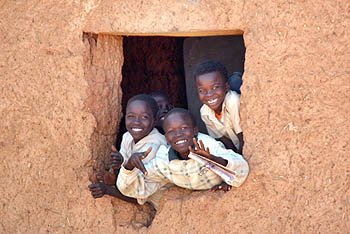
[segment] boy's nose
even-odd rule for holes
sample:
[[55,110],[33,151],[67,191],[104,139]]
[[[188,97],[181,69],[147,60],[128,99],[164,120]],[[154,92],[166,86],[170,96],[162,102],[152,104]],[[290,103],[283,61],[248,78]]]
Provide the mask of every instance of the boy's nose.
[[215,92],[213,90],[209,90],[204,94],[208,97],[213,96],[211,95]]
[[135,117],[133,120],[133,122],[140,122],[140,117]]
[[180,129],[176,131],[175,134],[177,136],[182,135],[182,130]]

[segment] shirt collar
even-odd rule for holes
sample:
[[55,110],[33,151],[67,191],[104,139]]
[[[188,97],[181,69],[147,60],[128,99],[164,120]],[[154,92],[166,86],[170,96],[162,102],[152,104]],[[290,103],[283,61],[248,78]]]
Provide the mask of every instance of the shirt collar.
[[168,152],[169,162],[173,160],[185,160],[181,158],[178,152],[174,150],[174,149],[170,147]]

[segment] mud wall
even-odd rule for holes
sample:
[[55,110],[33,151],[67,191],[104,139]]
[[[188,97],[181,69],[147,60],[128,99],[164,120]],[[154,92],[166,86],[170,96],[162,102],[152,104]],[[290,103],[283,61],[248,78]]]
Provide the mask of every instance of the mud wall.
[[[0,1],[0,31],[2,36],[0,63],[1,80],[0,105],[1,188],[0,233],[41,233],[45,232],[72,233],[119,233],[146,232],[193,233],[215,231],[219,232],[268,233],[345,233],[349,228],[349,121],[349,48],[348,43],[349,5],[343,1],[286,2],[268,1],[108,1],[91,0],[83,2]],[[138,230],[133,223],[141,211],[126,203],[107,198],[94,201],[86,188],[91,162],[110,141],[117,128],[120,106],[120,92],[112,93],[119,88],[109,82],[121,82],[121,38],[115,37],[115,55],[101,56],[101,76],[94,79],[90,72],[94,74],[86,64],[87,42],[83,40],[83,32],[115,34],[152,33],[193,33],[213,31],[219,32],[243,30],[246,49],[246,58],[241,112],[246,144],[244,153],[251,165],[251,173],[245,185],[226,194],[218,193],[191,192],[175,189],[167,192],[152,226]],[[102,80],[105,86],[94,93],[99,105],[89,102],[93,86]],[[112,97],[111,107],[117,112],[110,111],[101,96]],[[111,48],[111,44],[105,47],[97,42],[97,48]],[[107,117],[100,117],[95,113],[105,113]],[[115,60],[116,66],[110,66]]]

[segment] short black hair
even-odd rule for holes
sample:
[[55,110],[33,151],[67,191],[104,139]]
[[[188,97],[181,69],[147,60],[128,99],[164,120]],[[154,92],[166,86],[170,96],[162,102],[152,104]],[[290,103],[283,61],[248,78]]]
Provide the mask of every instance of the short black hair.
[[198,64],[194,72],[194,79],[197,79],[198,76],[209,73],[214,72],[219,72],[221,75],[225,83],[226,82],[228,81],[228,73],[226,68],[221,62],[213,60],[207,60],[203,62],[199,64]]
[[164,92],[160,90],[156,90],[156,91],[151,92],[149,95],[153,97],[163,97],[169,100],[169,99],[168,95]]
[[153,97],[147,94],[138,94],[129,99],[127,103],[127,107],[131,102],[136,101],[143,101],[147,104],[148,104],[153,114],[153,117],[156,118],[159,108],[157,103]]
[[196,121],[194,117],[189,110],[182,108],[174,108],[172,109],[166,114],[164,118],[164,122],[163,123],[165,122],[166,118],[172,114],[176,113],[180,113],[188,116],[190,119],[193,126],[193,127],[197,127],[197,125]]

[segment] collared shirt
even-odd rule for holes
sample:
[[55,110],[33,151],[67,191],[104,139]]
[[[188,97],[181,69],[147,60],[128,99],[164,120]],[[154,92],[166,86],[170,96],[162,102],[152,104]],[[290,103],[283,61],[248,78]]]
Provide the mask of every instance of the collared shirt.
[[[132,136],[128,131],[123,136],[121,144],[120,151],[124,159],[123,166],[127,162],[133,153],[144,152],[150,147],[152,147],[152,150],[146,158],[141,161],[144,163],[146,163],[156,157],[156,153],[161,145],[167,145],[166,139],[165,139],[164,135],[160,134],[158,130],[155,127],[148,135],[141,139],[135,144],[134,140]],[[157,210],[157,207],[162,195],[162,191],[159,191],[146,199],[137,199],[140,204],[142,204],[148,201],[152,203]]]
[[238,149],[239,147],[239,141],[236,135],[242,132],[240,125],[240,117],[239,113],[240,103],[240,97],[237,93],[233,91],[229,91],[226,95],[224,101],[222,105],[222,117],[219,121],[215,116],[215,112],[211,108],[204,104],[200,109],[201,117],[206,126],[209,135],[217,139],[224,136],[230,139]]
[[[148,173],[146,177],[137,167],[130,171],[122,167],[117,180],[117,186],[121,193],[130,197],[138,198],[138,201],[145,199],[156,192],[166,184],[171,183],[183,188],[194,190],[205,190],[210,189],[223,181],[223,179],[203,165],[192,159],[182,160],[177,156],[175,151],[165,146],[161,146],[158,151],[156,157],[144,165]],[[203,141],[204,145],[209,147],[211,154],[225,159],[228,161],[227,168],[235,172],[237,178],[229,184],[238,188],[245,180],[249,172],[249,168],[247,163],[242,156],[229,149],[225,149],[222,143],[207,135],[199,133],[197,139]]]
[[150,153],[146,158],[142,160],[145,164],[146,163],[155,157],[160,145],[167,145],[166,139],[165,139],[164,135],[160,134],[156,128],[154,128],[148,135],[141,139],[135,144],[134,140],[132,136],[129,132],[126,132],[123,136],[120,149],[120,153],[121,153],[124,159],[124,165],[133,153],[140,152],[145,152],[150,147],[152,147],[152,151]]

